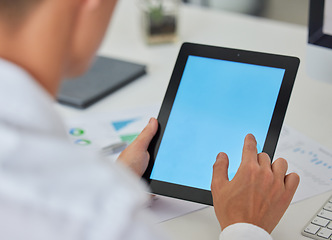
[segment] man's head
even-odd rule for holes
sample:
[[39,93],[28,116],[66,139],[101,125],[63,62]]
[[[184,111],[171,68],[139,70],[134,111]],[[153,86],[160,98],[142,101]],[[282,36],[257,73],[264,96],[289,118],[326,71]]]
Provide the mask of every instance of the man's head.
[[117,0],[0,0],[0,57],[10,60],[28,70],[50,93],[55,94],[59,83],[59,79],[68,76],[74,76],[83,73],[89,66],[94,55],[101,42],[113,11]]

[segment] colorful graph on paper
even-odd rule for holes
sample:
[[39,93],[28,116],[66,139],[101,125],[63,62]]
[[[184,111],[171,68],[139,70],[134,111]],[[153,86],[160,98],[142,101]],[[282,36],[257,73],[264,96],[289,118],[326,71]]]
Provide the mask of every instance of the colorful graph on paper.
[[68,129],[68,135],[72,143],[80,148],[89,149],[94,151],[98,151],[104,147],[123,142],[129,144],[136,139],[136,138],[146,125],[151,117],[157,117],[159,110],[159,105],[155,105],[153,106],[143,107],[124,111],[96,114],[73,119],[68,119],[66,122]]

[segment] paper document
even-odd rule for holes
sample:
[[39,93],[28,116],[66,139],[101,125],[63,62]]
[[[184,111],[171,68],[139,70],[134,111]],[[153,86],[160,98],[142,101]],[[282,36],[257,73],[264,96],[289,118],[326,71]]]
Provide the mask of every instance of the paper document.
[[153,106],[144,107],[123,111],[108,113],[99,113],[95,115],[91,115],[67,120],[68,133],[71,142],[75,145],[85,149],[90,149],[93,151],[103,152],[105,157],[111,160],[116,160],[120,152],[135,139],[148,123],[150,118],[153,117],[157,118],[160,107],[159,105],[151,105]]
[[285,158],[288,162],[289,167],[288,172],[296,172],[300,177],[300,183],[292,202],[295,202],[332,190],[332,151],[326,148],[292,128],[284,125],[281,134],[276,151],[274,159],[280,157]]

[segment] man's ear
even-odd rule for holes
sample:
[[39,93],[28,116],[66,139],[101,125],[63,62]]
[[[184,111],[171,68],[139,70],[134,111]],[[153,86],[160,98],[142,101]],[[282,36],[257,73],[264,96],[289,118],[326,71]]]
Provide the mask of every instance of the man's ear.
[[[111,17],[117,1],[115,0],[76,0],[80,1],[80,5],[77,18],[76,25],[71,33],[70,54],[69,58],[68,69],[65,74],[67,76],[76,76],[84,72],[87,68],[101,43],[103,37],[107,28],[110,18]],[[67,0],[61,0],[64,1],[69,1]]]

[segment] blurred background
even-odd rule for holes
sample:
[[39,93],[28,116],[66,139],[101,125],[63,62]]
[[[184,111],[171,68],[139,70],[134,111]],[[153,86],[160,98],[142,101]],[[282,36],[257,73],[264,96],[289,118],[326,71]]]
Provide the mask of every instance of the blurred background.
[[303,25],[307,25],[308,18],[309,0],[182,0],[189,4],[196,4],[208,7],[243,13],[258,16],[291,23]]

